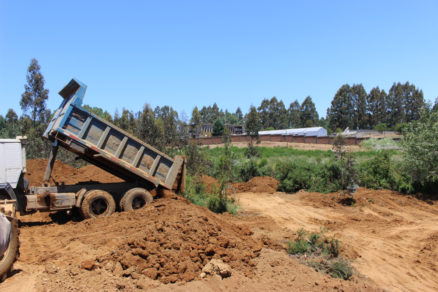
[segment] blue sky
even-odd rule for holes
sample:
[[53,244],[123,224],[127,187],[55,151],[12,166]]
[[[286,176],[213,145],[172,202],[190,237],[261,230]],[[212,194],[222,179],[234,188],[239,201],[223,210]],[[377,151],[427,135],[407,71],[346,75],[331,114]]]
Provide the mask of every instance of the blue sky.
[[26,71],[31,59],[36,58],[39,62],[49,90],[48,108],[54,110],[62,100],[56,93],[74,76],[88,85],[85,103],[103,108],[113,114],[116,108],[138,111],[147,103],[153,106],[169,105],[189,117],[194,106],[212,105],[215,101],[219,107],[234,112],[239,106],[246,113],[251,105],[258,106],[262,99],[274,96],[283,100],[287,108],[296,98],[301,103],[309,94],[314,101],[319,114],[324,116],[337,89],[344,84],[362,83],[367,91],[376,86],[388,90],[393,82],[411,82],[423,90],[426,99],[433,100],[438,96],[437,70],[438,66],[438,1],[166,1],[0,1],[0,114],[5,115],[9,107],[21,114],[19,101],[24,90]]

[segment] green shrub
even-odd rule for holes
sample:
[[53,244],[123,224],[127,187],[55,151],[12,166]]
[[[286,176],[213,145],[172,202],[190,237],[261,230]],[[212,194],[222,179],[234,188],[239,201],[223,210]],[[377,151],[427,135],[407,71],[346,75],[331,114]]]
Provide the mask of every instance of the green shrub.
[[249,159],[241,163],[240,167],[239,176],[240,180],[246,182],[252,178],[258,176],[260,176],[260,173],[259,168],[255,159]]
[[290,254],[304,254],[308,252],[310,248],[310,246],[308,242],[303,239],[299,239],[299,240],[292,242],[288,242],[287,252]]
[[353,274],[353,270],[351,266],[344,260],[340,259],[340,260],[332,262],[329,267],[329,271],[330,275],[334,278],[340,278],[346,280],[350,279]]
[[222,196],[220,196],[217,194],[213,194],[209,196],[207,205],[210,210],[216,213],[223,213],[227,211],[227,203],[226,199]]
[[322,192],[326,193],[335,191],[340,189],[341,183],[341,170],[338,164],[332,161],[321,164],[308,162],[304,160],[289,160],[285,161],[279,161],[275,166],[276,177],[279,181],[278,190],[290,193],[296,192],[302,189],[308,190],[309,191]]
[[388,151],[379,151],[373,158],[360,164],[358,170],[360,185],[364,187],[375,189],[391,189],[407,193],[412,192],[413,188],[410,182],[409,175],[403,171],[403,167],[399,164],[396,163],[391,160],[391,153]]

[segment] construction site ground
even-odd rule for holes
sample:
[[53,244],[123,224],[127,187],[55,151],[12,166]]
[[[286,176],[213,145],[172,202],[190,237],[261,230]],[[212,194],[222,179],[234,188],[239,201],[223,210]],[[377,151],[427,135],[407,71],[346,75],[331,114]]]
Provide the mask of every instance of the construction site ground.
[[[241,207],[237,215],[213,213],[207,209],[196,206],[179,196],[170,193],[137,211],[117,213],[105,218],[81,220],[76,216],[63,213],[37,213],[21,217],[21,254],[10,277],[0,284],[0,291],[134,291],[138,290],[173,291],[282,291],[286,290],[315,291],[438,291],[438,205],[436,201],[427,201],[385,190],[371,190],[359,188],[355,195],[356,203],[352,206],[343,204],[345,196],[339,193],[326,194],[303,192],[288,194],[275,192],[275,180],[265,177],[234,185],[234,198]],[[310,231],[319,231],[321,227],[327,230],[327,236],[336,237],[341,242],[341,255],[348,259],[356,271],[352,279],[347,281],[333,278],[313,270],[285,252],[286,243],[295,237],[298,229],[303,228]],[[120,180],[93,166],[78,169],[56,162],[53,178],[58,182],[73,183],[89,180],[107,182]],[[202,270],[212,259],[219,259],[229,266],[231,276],[222,279],[218,276],[201,277]],[[41,184],[46,160],[29,160],[28,165],[28,177],[33,185]]]

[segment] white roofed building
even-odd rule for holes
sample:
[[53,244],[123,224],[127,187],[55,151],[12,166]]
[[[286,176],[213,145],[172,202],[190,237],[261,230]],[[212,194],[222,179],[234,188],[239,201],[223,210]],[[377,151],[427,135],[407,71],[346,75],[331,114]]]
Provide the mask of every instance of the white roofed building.
[[311,127],[307,128],[285,129],[277,130],[259,131],[259,135],[282,135],[301,136],[316,136],[320,137],[323,136],[327,136],[328,134],[326,129],[322,127]]

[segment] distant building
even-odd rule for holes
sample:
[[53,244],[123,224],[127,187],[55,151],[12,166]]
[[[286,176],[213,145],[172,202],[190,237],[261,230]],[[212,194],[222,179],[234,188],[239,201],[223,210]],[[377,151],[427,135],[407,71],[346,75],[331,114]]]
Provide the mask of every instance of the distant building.
[[[192,138],[205,137],[210,137],[212,136],[213,128],[213,124],[201,124],[197,129],[194,125],[190,125],[189,129],[190,135]],[[226,124],[223,126],[227,127],[231,135],[241,135],[245,133],[244,125]]]
[[259,135],[282,135],[301,136],[319,136],[317,137],[326,136],[328,134],[326,129],[322,127],[310,127],[308,128],[284,129],[280,130],[259,131]]

